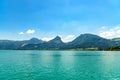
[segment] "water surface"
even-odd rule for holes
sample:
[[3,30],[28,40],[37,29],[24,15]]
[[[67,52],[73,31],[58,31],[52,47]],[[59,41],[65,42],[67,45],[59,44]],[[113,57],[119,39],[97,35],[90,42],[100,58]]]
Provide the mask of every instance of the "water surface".
[[28,50],[29,51],[20,50],[22,51],[16,50],[1,50],[0,53],[0,80],[120,80],[120,52],[101,51],[34,51]]

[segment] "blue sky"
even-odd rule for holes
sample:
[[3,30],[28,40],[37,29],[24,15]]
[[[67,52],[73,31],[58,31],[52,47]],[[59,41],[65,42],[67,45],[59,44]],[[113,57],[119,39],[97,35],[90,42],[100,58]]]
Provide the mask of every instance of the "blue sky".
[[77,36],[81,35],[79,34],[89,33],[96,34],[107,38],[120,37],[120,25],[120,0],[0,0],[0,39],[5,39],[18,40],[29,39],[33,37],[36,37],[40,39],[46,40],[51,39],[56,36],[58,35],[62,37],[64,41],[68,41],[71,40]]

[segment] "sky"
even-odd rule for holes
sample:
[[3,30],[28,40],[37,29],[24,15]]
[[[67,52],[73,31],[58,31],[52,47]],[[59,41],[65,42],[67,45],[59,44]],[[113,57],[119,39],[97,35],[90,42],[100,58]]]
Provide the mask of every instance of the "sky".
[[70,41],[81,34],[89,33],[98,35],[105,38],[111,38],[120,37],[120,0],[0,0],[0,39],[19,40],[24,40],[29,39],[33,37],[48,41],[56,36],[60,36],[64,42]]

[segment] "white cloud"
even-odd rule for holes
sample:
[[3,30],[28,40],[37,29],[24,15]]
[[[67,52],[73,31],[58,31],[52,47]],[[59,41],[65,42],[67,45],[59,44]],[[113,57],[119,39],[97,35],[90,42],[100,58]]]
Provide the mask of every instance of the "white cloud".
[[21,32],[17,33],[20,35],[27,34],[34,34],[35,32],[35,30],[33,29],[29,29],[25,32]]
[[41,39],[44,41],[48,41],[53,39],[55,37],[45,37]]
[[69,35],[62,39],[64,42],[68,42],[73,40],[75,37],[75,35]]
[[24,32],[20,32],[17,34],[22,35],[24,34]]
[[35,32],[35,30],[34,29],[30,29],[25,32],[28,34],[34,34]]
[[99,33],[99,36],[110,39],[111,38],[113,38],[120,37],[120,25],[116,26],[115,26],[111,28],[104,27],[104,30],[102,26],[101,29]]

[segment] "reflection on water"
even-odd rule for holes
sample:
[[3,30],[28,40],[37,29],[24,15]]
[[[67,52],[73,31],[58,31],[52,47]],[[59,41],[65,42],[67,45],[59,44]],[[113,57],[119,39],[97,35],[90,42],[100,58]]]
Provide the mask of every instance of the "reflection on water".
[[11,80],[15,79],[20,80],[119,80],[120,78],[119,74],[120,74],[119,70],[120,68],[120,53],[118,52],[100,51],[0,51],[0,80]]

